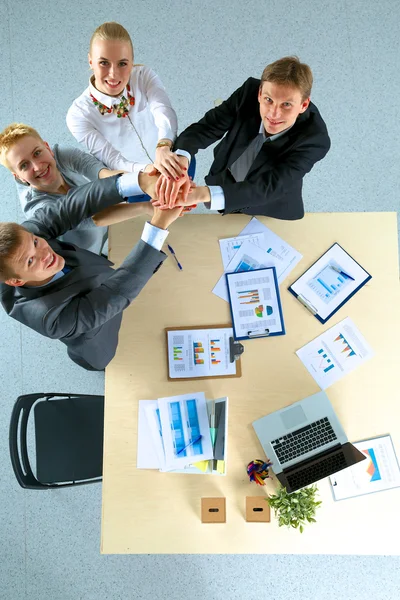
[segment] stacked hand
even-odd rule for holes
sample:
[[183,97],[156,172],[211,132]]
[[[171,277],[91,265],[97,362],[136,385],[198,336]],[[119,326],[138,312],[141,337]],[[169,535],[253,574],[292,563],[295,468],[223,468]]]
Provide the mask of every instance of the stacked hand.
[[[156,160],[152,168],[147,171],[150,176],[160,175],[159,176],[154,188],[152,204],[162,210],[167,210],[176,207],[184,207],[184,212],[189,212],[195,205],[189,197],[189,193],[196,187],[188,175],[187,171],[188,165],[188,161],[185,157],[176,155],[169,151],[169,153],[173,156],[180,166],[184,175],[176,176],[170,172],[165,176],[166,163],[160,165]],[[166,162],[169,158],[169,156],[164,151],[164,158]],[[164,150],[165,146],[156,150]]]

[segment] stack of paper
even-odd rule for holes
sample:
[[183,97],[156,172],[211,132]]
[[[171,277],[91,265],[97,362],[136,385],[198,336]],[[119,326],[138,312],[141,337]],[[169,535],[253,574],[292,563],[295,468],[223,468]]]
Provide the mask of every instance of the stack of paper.
[[142,468],[185,473],[206,473],[225,474],[225,469],[227,430],[227,398],[207,402],[204,393],[196,393],[150,400],[139,400],[137,468]]
[[[275,266],[279,285],[285,279],[301,259],[302,255],[254,217],[237,237],[219,240],[224,272],[228,273],[251,270]],[[228,302],[228,294],[225,274],[219,280],[212,292]]]

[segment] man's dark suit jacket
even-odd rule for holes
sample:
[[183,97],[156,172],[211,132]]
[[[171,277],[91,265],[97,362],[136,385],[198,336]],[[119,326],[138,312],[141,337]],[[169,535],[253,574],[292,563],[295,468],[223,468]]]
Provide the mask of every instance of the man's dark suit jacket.
[[191,125],[179,135],[173,148],[185,150],[193,157],[199,149],[204,149],[223,137],[222,141],[214,148],[214,160],[209,173],[205,180],[206,184],[222,186],[225,197],[225,214],[236,212],[254,215],[263,215],[290,220],[301,219],[304,215],[304,208],[302,196],[302,182],[304,175],[310,171],[315,163],[323,158],[330,148],[330,141],[326,126],[316,106],[311,103],[305,112],[299,115],[293,127],[276,140],[264,143],[243,182],[235,182],[229,168],[241,155],[259,132],[261,121],[258,98],[260,79],[250,78],[219,106],[207,112],[200,121]]
[[102,370],[112,359],[116,351],[123,310],[129,306],[167,256],[140,240],[117,270],[111,268],[112,263],[103,257],[68,243],[58,241],[57,237],[74,228],[84,219],[122,200],[116,188],[116,176],[71,189],[66,196],[38,210],[32,218],[22,224],[29,231],[47,241],[53,250],[64,258],[67,266],[72,267],[71,271],[59,279],[43,287],[11,287],[4,283],[0,284],[0,296],[3,307],[10,316],[47,337],[60,340],[67,346],[69,355],[74,362],[86,368]]

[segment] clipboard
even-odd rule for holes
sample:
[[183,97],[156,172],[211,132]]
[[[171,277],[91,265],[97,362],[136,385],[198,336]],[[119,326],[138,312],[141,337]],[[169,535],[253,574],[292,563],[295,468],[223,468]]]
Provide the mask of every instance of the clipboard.
[[[166,333],[168,381],[199,380],[209,378],[229,378],[242,376],[240,355],[244,352],[244,346],[233,339],[232,325],[223,324],[223,325],[171,327],[165,328]],[[192,336],[185,336],[184,331],[189,333],[193,331],[201,332],[200,336],[194,340]],[[224,366],[228,364],[229,373],[225,372]],[[215,337],[208,334],[215,330]],[[177,375],[171,378],[171,373]],[[207,374],[198,374],[205,371]],[[178,332],[176,336],[172,334]],[[182,371],[182,376],[178,375]]]
[[225,274],[227,284],[229,304],[231,313],[235,340],[239,340],[286,335],[277,277],[276,268],[272,266],[254,270],[233,272]]
[[288,289],[306,309],[318,319],[323,325],[355,294],[369,281],[372,277],[357,261],[336,242],[305,271]]

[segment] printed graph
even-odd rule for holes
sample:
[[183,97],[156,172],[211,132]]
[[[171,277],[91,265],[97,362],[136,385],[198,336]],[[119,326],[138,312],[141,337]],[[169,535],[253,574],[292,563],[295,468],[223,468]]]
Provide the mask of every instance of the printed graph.
[[268,248],[267,252],[276,259],[282,261],[284,260],[284,258],[280,253],[276,251],[271,247],[269,248]]
[[334,368],[334,365],[324,349],[320,349],[316,352],[318,353],[319,362],[318,366],[318,370],[323,370],[325,373],[329,371]]
[[183,346],[178,345],[174,345],[173,348],[173,360],[176,361],[183,361],[182,352],[183,354]]
[[251,271],[254,270],[258,269],[262,266],[258,261],[253,259],[249,256],[245,254],[240,261],[235,270],[235,272]]
[[335,270],[334,267],[341,271],[344,271],[336,262],[332,261],[324,267],[317,275],[307,282],[307,286],[326,304],[329,304],[342,290],[351,280]]
[[237,291],[237,297],[240,304],[250,304],[257,303],[257,305],[260,301],[259,292],[256,288],[256,290],[251,290]]
[[370,478],[370,482],[382,480],[375,453],[373,448],[368,449],[362,451],[369,459],[368,466],[366,470]]
[[263,314],[264,308],[262,304],[258,306],[254,309],[256,317],[262,318],[263,316]]
[[334,340],[334,342],[338,343],[342,346],[341,353],[341,354],[345,354],[345,357],[348,358],[356,355],[356,353],[343,335],[343,334],[340,333]]
[[325,348],[319,348],[309,353],[309,362],[310,366],[315,373],[327,373],[335,368],[335,364],[333,360],[329,355]]
[[[200,436],[200,427],[196,402],[195,398],[190,400],[186,400],[186,406],[188,421],[188,425],[190,432],[190,436],[189,443]],[[201,440],[198,441],[190,446],[192,455],[197,455],[202,454],[203,450]],[[183,454],[186,453],[186,450],[181,453]]]
[[220,344],[220,340],[218,339],[213,339],[215,340],[210,340],[210,350],[211,366],[215,366],[221,363],[220,357],[221,349]]
[[193,342],[193,350],[194,364],[196,365],[200,365],[204,364],[204,348],[202,342]]
[[171,402],[169,405],[169,414],[174,445],[176,454],[181,452],[182,456],[186,456],[184,449],[185,445],[185,441],[183,427],[182,417],[180,403],[178,402]]

